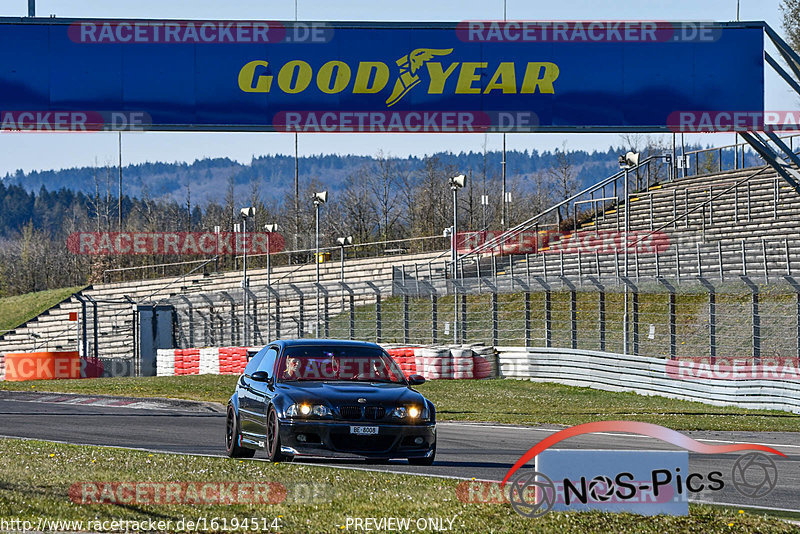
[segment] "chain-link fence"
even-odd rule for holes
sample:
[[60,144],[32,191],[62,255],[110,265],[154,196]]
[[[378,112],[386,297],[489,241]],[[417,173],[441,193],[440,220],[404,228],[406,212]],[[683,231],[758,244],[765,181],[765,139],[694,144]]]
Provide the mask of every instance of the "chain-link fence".
[[528,286],[521,278],[501,275],[488,278],[433,280],[397,278],[389,286],[369,283],[324,285],[294,284],[249,288],[245,311],[242,291],[176,296],[168,301],[176,308],[176,340],[179,347],[266,344],[270,339],[306,337],[339,338],[410,344],[476,343],[498,346],[565,347],[669,358],[719,358],[758,359],[764,357],[796,358],[800,353],[800,285],[790,276],[764,284],[746,277],[725,281],[701,279],[679,284],[666,279],[640,283],[623,278],[602,283],[593,278],[577,280],[562,278],[545,282],[539,277]]

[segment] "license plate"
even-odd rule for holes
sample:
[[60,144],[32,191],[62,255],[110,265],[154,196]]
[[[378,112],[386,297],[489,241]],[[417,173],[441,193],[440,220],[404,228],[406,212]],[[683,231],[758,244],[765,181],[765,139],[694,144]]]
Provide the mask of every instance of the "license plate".
[[350,434],[363,435],[378,435],[378,426],[350,426]]

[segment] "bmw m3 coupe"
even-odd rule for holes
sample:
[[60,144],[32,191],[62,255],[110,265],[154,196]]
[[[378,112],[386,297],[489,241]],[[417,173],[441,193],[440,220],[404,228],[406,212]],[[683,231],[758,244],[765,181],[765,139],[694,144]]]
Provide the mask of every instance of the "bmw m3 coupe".
[[252,457],[259,448],[265,450],[270,460],[279,461],[297,457],[365,458],[381,461],[400,458],[417,465],[431,465],[435,459],[436,445],[435,409],[432,403],[412,387],[426,381],[422,376],[412,375],[406,378],[392,358],[377,344],[353,341],[300,339],[270,343],[251,358],[227,406],[226,447],[229,457]]

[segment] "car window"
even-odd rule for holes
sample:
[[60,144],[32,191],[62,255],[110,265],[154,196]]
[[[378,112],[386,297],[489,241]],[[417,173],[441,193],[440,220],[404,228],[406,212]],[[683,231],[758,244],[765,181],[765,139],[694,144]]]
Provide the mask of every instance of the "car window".
[[260,364],[269,348],[270,347],[265,347],[253,356],[249,361],[245,368],[244,373],[245,375],[250,376],[260,368]]
[[276,347],[269,347],[264,355],[258,368],[259,371],[263,371],[267,372],[270,377],[274,376],[275,365],[278,354],[278,351]]
[[286,348],[277,373],[280,381],[305,381],[316,380],[320,381],[385,382],[404,383],[405,379],[402,372],[390,356],[378,348],[346,346],[294,346]]

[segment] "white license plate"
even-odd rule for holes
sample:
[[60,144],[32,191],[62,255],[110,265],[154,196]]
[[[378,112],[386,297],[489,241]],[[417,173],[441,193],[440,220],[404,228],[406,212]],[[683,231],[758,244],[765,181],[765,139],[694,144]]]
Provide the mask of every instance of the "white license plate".
[[378,435],[378,426],[350,426],[350,433],[358,435]]

